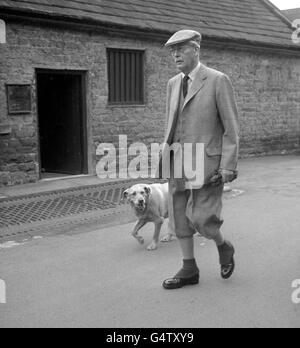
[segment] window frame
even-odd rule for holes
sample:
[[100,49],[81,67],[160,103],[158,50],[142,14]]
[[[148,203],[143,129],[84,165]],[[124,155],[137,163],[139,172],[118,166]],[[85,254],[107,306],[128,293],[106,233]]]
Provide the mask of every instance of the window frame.
[[[108,88],[107,107],[140,107],[145,106],[146,102],[146,73],[145,69],[146,55],[146,49],[132,48],[109,47],[106,49],[107,61],[107,70]],[[111,52],[124,53],[136,53],[142,55],[140,60],[142,67],[141,65],[142,76],[140,81],[142,86],[142,92],[140,95],[141,99],[140,101],[134,100],[136,101],[120,101],[112,100],[111,95],[111,73],[110,54]],[[122,77],[118,77],[119,80]],[[127,95],[124,99],[126,100]],[[135,67],[136,70],[136,64]],[[115,76],[116,80],[116,74]],[[135,86],[136,89],[136,83]],[[125,83],[126,85],[126,80]]]

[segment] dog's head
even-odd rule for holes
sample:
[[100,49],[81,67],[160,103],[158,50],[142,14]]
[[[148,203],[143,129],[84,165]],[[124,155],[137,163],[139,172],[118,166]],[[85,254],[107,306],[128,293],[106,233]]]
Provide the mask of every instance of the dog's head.
[[127,200],[136,211],[141,212],[141,213],[145,211],[151,192],[151,188],[149,185],[143,184],[138,184],[136,185],[135,185],[123,192],[122,196],[122,200],[123,199]]

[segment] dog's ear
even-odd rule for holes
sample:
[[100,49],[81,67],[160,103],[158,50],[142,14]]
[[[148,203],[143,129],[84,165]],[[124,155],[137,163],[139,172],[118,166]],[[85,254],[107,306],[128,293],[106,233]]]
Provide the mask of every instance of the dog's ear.
[[149,186],[145,186],[144,189],[148,196],[150,196],[151,192],[151,187]]
[[121,196],[121,200],[124,200],[128,198],[129,190],[130,189],[128,189],[124,191]]

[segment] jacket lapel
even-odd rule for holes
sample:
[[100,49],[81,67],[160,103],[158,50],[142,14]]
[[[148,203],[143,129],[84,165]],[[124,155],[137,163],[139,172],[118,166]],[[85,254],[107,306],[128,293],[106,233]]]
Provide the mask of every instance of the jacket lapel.
[[183,107],[182,111],[189,102],[203,87],[207,78],[206,69],[206,65],[205,67],[202,63],[201,66],[194,79],[188,93],[183,106]]
[[168,143],[170,136],[171,135],[175,125],[176,125],[177,117],[179,110],[181,88],[182,80],[181,76],[180,74],[175,82],[170,100],[170,111],[169,115],[168,128],[166,134],[165,143]]
[[[180,97],[182,82],[182,75],[180,74],[175,82],[170,100],[170,112],[167,131],[164,143],[169,143],[170,137],[173,133],[175,129],[177,118],[179,111]],[[201,67],[197,73],[193,82],[190,88],[182,109],[183,110],[188,103],[203,87],[207,78],[206,66],[202,64]]]

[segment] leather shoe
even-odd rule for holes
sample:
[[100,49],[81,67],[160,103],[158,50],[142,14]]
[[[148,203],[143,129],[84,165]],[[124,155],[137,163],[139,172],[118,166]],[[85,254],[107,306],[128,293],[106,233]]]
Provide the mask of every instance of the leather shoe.
[[195,276],[188,278],[176,278],[176,277],[165,280],[163,284],[163,288],[167,290],[172,290],[181,288],[185,286],[191,285],[195,285],[199,283],[199,274],[196,274]]
[[235,262],[234,258],[235,250],[233,246],[229,241],[225,241],[223,245],[218,248],[219,250],[221,269],[221,277],[224,279],[229,279],[232,275],[235,269]]
[[233,255],[230,263],[225,265],[221,265],[221,277],[226,280],[230,278],[232,275],[235,269],[235,263]]

